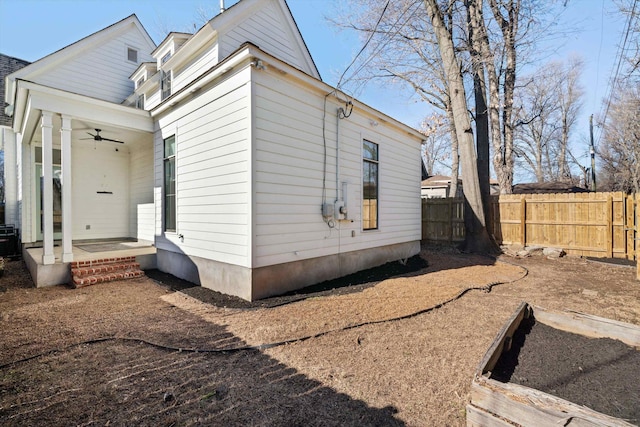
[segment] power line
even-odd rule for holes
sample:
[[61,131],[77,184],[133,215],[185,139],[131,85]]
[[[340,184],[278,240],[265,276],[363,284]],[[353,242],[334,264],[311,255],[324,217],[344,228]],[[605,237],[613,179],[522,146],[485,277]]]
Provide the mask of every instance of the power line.
[[420,3],[421,0],[418,0],[410,6],[405,9],[391,26],[392,29],[397,26],[397,27],[394,33],[387,37],[387,40],[376,47],[376,48],[369,56],[349,77],[346,81],[353,79],[363,69],[381,50],[385,48],[388,43],[395,38],[395,37],[400,31],[412,18],[415,14],[419,7],[414,8],[412,12],[402,24],[398,26],[398,24],[403,17],[411,8],[413,6]]
[[343,78],[347,72],[366,48],[371,40],[375,34],[380,23],[389,5],[390,1],[391,0],[387,0],[387,1],[371,33],[366,41],[360,50],[355,56],[349,65],[344,71],[340,77],[336,85],[336,89],[340,88],[341,83]]
[[[601,123],[603,126],[606,122],[612,98],[616,89],[618,78],[626,49],[626,47],[632,24],[634,19],[637,0],[633,0],[633,4],[626,23],[626,30],[624,33],[623,41],[619,48],[617,55],[617,64],[615,72],[612,79],[610,80],[609,91],[607,98],[606,106],[604,110],[604,114],[601,119]],[[601,129],[599,133],[597,143],[599,143],[603,133]]]

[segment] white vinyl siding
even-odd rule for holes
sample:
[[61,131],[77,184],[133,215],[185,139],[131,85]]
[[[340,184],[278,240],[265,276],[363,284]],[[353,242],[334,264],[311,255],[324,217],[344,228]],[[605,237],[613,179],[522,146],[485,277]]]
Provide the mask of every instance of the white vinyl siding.
[[177,92],[198,77],[213,67],[218,63],[218,46],[215,41],[209,44],[194,56],[187,64],[183,65],[174,72],[173,91]]
[[[322,119],[324,94],[304,88],[265,72],[255,72],[255,125],[255,162],[254,190],[255,196],[254,267],[259,267],[380,246],[421,240],[420,185],[420,140],[383,123],[374,128],[370,124],[370,118],[355,110],[349,118],[340,120],[340,184],[347,182],[347,195],[348,221],[336,221],[335,229],[330,229],[321,217],[323,162]],[[378,142],[381,161],[379,171],[379,196],[378,230],[362,233],[362,138]],[[326,202],[334,202],[336,198],[335,185],[336,111],[339,106],[331,96],[327,103],[326,125],[327,147]]]
[[150,110],[154,108],[158,105],[160,104],[160,89],[159,85],[158,85],[155,90],[146,94],[145,99],[145,108],[146,110]]
[[[155,143],[156,158],[155,173],[156,187],[162,187],[162,141],[174,131],[176,136],[176,167],[177,233],[184,238],[180,239],[175,234],[166,233],[155,240],[158,248],[242,266],[249,266],[250,240],[249,234],[250,218],[250,124],[249,69],[231,77],[185,105],[177,107],[159,121],[160,132],[156,132]],[[157,204],[156,215],[160,216],[163,210],[161,201]],[[156,217],[156,231],[159,219]]]
[[256,45],[262,50],[312,75],[313,71],[305,69],[304,61],[292,34],[288,33],[288,27],[285,23],[285,18],[272,1],[265,1],[260,10],[235,25],[229,30],[220,36],[220,58],[225,58],[240,47],[244,43],[248,41]]
[[[134,86],[129,77],[139,65],[127,60],[127,47],[135,46],[146,47],[146,42],[136,28],[132,27],[128,31],[99,45],[83,51],[73,58],[33,76],[27,76],[26,78],[40,84],[83,95],[116,103],[120,103],[133,92]],[[138,60],[144,62],[154,60],[151,56],[140,50],[138,54]]]

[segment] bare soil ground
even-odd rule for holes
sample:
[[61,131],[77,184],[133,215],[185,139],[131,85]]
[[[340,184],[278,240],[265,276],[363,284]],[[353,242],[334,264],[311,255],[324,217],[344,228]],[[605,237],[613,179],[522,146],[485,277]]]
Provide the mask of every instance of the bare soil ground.
[[[413,425],[464,425],[469,387],[475,368],[497,332],[522,300],[551,309],[571,309],[640,325],[640,283],[635,281],[635,269],[589,262],[578,258],[547,259],[540,257],[521,259],[502,257],[497,261],[428,247],[420,253],[430,266],[414,273],[387,279],[350,293],[332,292],[269,308],[227,308],[211,305],[146,278],[98,285],[75,290],[66,287],[34,288],[21,262],[9,262],[0,284],[0,424],[5,425],[310,425]],[[302,340],[260,350],[214,351],[298,339]]]

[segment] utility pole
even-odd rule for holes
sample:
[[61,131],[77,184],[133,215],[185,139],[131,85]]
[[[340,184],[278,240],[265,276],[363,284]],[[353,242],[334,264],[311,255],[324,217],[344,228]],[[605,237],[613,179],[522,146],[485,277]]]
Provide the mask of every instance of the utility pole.
[[591,186],[593,191],[596,192],[597,190],[596,182],[595,163],[595,150],[594,146],[593,127],[593,113],[590,117],[590,146],[591,168]]

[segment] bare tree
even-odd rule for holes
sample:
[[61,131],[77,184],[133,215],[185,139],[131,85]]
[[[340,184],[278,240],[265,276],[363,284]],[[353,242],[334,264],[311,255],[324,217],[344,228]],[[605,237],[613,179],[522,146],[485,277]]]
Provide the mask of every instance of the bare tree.
[[437,42],[449,92],[454,123],[459,146],[462,173],[464,178],[465,214],[465,241],[462,248],[474,252],[490,252],[494,250],[494,245],[490,238],[486,228],[485,216],[479,184],[476,155],[474,144],[473,132],[469,115],[464,85],[461,65],[457,57],[451,29],[446,26],[445,15],[436,0],[424,0],[425,8],[430,19]]
[[568,163],[570,138],[576,123],[584,92],[578,81],[583,64],[579,58],[571,58],[567,64],[560,62],[552,62],[543,66],[525,79],[529,82],[516,90],[515,104],[517,111],[516,115],[514,147],[517,162],[522,169],[529,172],[537,182],[554,181],[572,181],[572,176]]
[[[429,176],[435,175],[439,169],[443,167],[449,169],[451,168],[451,151],[450,132],[451,126],[444,114],[433,114],[423,119],[420,125],[419,130],[425,137],[422,147],[422,156],[426,171]],[[456,168],[458,168],[456,159]]]
[[603,164],[602,169],[603,181],[608,183],[609,190],[640,193],[640,119],[640,82],[627,81],[618,85],[612,95],[609,108],[608,118],[604,125],[603,139],[598,148],[598,152]]
[[637,0],[617,0],[616,2],[619,10],[626,18],[625,32],[621,49],[621,54],[624,55],[626,74],[630,76],[640,77],[640,5]]
[[[358,32],[366,39],[370,39],[368,53],[339,84],[344,84],[357,93],[363,86],[372,81],[409,87],[420,99],[446,114],[449,125],[449,140],[451,144],[451,174],[453,186],[457,185],[459,174],[458,140],[453,125],[454,121],[447,82],[429,17],[419,1],[411,0],[398,0],[390,2],[383,15],[380,0],[353,0],[340,3],[342,9],[333,14],[334,18],[329,19],[335,26]],[[445,12],[445,19],[450,22],[453,18],[454,9],[450,9]]]

